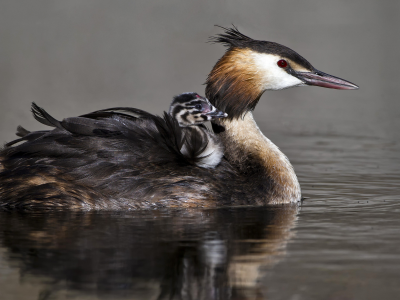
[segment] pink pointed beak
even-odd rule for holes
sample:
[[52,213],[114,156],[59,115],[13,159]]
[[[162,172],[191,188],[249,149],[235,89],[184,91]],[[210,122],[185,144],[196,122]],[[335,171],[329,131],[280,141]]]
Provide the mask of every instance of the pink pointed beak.
[[303,81],[306,85],[319,86],[327,88],[345,90],[351,90],[358,89],[358,86],[348,81],[342,79],[322,72],[317,70],[311,72],[296,72],[296,77]]

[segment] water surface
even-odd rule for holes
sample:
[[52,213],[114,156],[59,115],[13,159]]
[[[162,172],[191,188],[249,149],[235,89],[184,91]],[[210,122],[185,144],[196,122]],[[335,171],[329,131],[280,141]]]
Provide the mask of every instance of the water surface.
[[4,299],[228,299],[394,299],[400,291],[398,280],[400,273],[399,199],[400,177],[397,170],[399,145],[372,138],[350,136],[286,135],[275,131],[275,140],[292,159],[301,183],[304,196],[309,197],[300,205],[288,205],[265,207],[239,207],[210,210],[172,210],[125,212],[53,213],[28,213],[4,212],[0,214],[0,285]]

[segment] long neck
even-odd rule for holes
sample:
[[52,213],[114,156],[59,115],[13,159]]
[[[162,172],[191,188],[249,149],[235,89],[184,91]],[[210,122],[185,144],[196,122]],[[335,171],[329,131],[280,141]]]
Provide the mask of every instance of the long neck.
[[249,181],[252,187],[259,189],[268,199],[268,203],[285,203],[299,201],[301,197],[300,187],[292,166],[286,156],[280,151],[278,147],[262,134],[253,118],[252,112],[266,88],[263,77],[263,72],[259,70],[252,51],[247,49],[231,47],[214,66],[207,79],[206,96],[214,106],[228,114],[227,118],[218,120],[216,124],[222,127],[213,126],[215,132],[219,134],[225,148],[225,155],[232,165],[236,167],[243,175],[244,179]]
[[262,134],[255,121],[251,112],[248,112],[243,118],[233,119],[221,119],[218,124],[219,126],[219,135],[225,147],[225,155],[232,165],[238,168],[244,175],[255,179],[265,183],[271,203],[281,203],[296,202],[300,200],[301,196],[300,186],[292,166],[286,156],[280,151],[278,147]]

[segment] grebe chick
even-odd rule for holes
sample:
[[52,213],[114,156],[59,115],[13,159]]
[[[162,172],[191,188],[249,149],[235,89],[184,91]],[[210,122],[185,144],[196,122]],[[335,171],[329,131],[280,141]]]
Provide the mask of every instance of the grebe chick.
[[197,156],[197,158],[194,163],[199,167],[208,168],[214,168],[219,164],[223,156],[224,148],[219,138],[204,126],[205,121],[211,121],[220,118],[224,118],[228,116],[226,113],[218,110],[211,104],[207,98],[201,96],[196,93],[184,93],[175,97],[170,105],[169,114],[178,122],[180,127],[184,127],[184,138],[185,140],[181,149],[181,153],[185,156],[190,156],[189,151],[189,144],[191,144],[195,136],[200,135],[202,139],[208,141],[204,148]]
[[[261,205],[297,202],[301,200],[301,189],[295,172],[287,157],[259,129],[253,117],[252,112],[265,91],[306,85],[345,90],[358,89],[357,85],[317,70],[305,59],[294,51],[280,44],[253,39],[241,33],[235,28],[228,28],[214,38],[215,42],[228,46],[227,50],[210,72],[206,82],[206,96],[217,109],[227,113],[229,117],[213,120],[213,129],[224,145],[224,156],[215,168],[200,168],[194,165],[181,153],[183,129],[176,120],[166,113],[162,118],[134,108],[115,108],[98,111],[79,117],[66,119],[60,122],[49,118],[39,109],[39,117],[57,129],[41,133],[29,132],[23,143],[3,148],[0,152],[0,207],[7,209],[17,209],[34,210],[39,209],[110,210],[175,207],[182,208],[201,207],[205,208],[236,205]],[[201,152],[207,141],[203,139],[199,144],[191,143],[191,153]]]

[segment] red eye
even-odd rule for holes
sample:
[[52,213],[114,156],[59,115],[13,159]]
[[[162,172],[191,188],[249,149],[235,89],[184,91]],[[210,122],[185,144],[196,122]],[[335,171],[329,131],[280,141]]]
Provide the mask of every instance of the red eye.
[[286,60],[281,59],[281,61],[280,59],[277,63],[278,66],[282,68],[286,68],[287,66],[288,65]]

